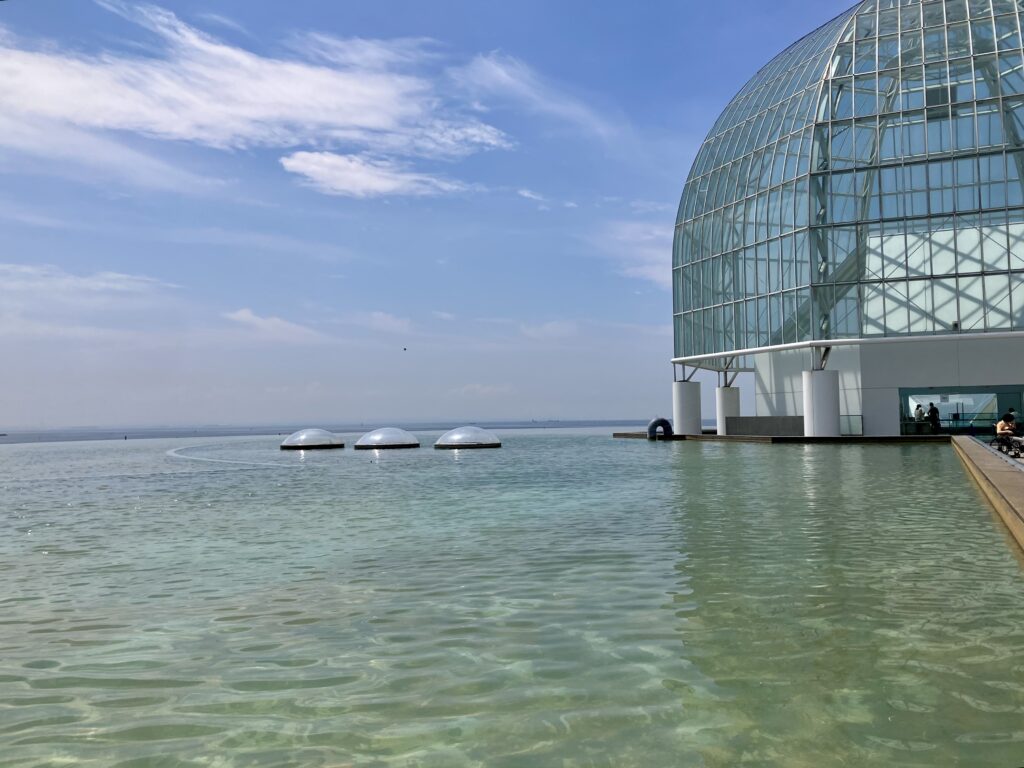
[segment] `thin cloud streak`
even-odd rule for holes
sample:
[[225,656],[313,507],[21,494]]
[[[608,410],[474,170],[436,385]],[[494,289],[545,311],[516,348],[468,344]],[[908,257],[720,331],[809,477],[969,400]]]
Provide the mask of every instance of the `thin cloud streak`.
[[223,313],[223,317],[252,331],[261,339],[269,341],[304,344],[325,342],[329,339],[322,334],[305,326],[273,316],[262,316],[255,314],[250,308],[243,308],[235,311]]
[[308,185],[326,194],[362,198],[402,195],[411,196],[431,196],[461,191],[467,188],[465,183],[411,171],[392,161],[353,155],[343,155],[327,152],[298,152],[280,159],[285,171],[301,176]]
[[497,52],[476,56],[468,65],[451,69],[449,73],[456,85],[475,98],[486,100],[488,97],[515,105],[528,111],[570,124],[604,140],[613,139],[620,131],[620,127],[593,108],[547,80],[520,59]]
[[614,221],[607,225],[601,238],[592,242],[595,247],[616,265],[618,271],[625,276],[650,282],[663,289],[672,290],[671,252],[673,232],[671,225],[641,221]]

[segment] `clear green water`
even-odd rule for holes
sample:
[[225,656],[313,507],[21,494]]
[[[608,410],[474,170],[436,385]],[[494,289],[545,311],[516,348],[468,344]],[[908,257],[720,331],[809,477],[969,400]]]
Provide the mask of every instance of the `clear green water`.
[[506,433],[500,451],[291,454],[277,451],[277,439],[168,440],[0,446],[0,766],[561,766],[815,766],[1024,766],[1024,580],[1016,552],[948,447],[773,446],[614,441],[598,433]]

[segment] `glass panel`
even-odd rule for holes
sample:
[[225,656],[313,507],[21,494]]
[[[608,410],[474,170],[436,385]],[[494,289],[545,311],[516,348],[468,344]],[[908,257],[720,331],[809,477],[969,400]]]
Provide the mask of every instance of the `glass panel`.
[[909,333],[931,333],[934,329],[931,281],[925,280],[909,281],[907,297],[909,320]]
[[998,73],[999,69],[997,58],[993,56],[976,56],[974,60],[975,78],[975,92],[978,99],[990,98],[999,95]]
[[977,160],[972,157],[959,160],[955,162],[956,184],[956,210],[961,211],[970,211],[978,209],[980,204],[978,184]]
[[904,31],[909,30],[919,29],[921,25],[921,8],[919,4],[915,4],[908,7],[902,8],[900,12],[901,22],[901,27]]
[[984,279],[984,284],[986,315],[986,329],[991,330],[1009,330],[1011,326],[1010,287],[1008,275],[986,275]]
[[875,118],[857,120],[855,124],[854,163],[859,166],[877,164],[877,122]]
[[883,288],[885,296],[885,334],[890,335],[901,335],[906,334],[910,331],[906,282],[885,283]]
[[885,317],[885,309],[884,294],[881,283],[863,284],[861,288],[862,302],[862,331],[864,336],[877,336],[884,335],[885,331],[884,321]]
[[980,204],[983,210],[987,210],[1004,207],[1006,203],[1005,168],[1005,157],[1001,154],[979,157]]
[[830,76],[836,77],[853,74],[853,47],[852,43],[842,43],[838,45],[832,61],[832,66]]
[[946,0],[945,4],[946,18],[947,23],[951,23],[966,20],[968,16],[965,0]]
[[1024,94],[1024,62],[1019,52],[1004,52],[999,55],[1000,74],[999,78],[1000,86],[1000,93],[1004,96]]
[[924,26],[928,27],[945,24],[943,3],[927,3],[922,6],[923,14],[923,22]]
[[1011,270],[1019,270],[1024,269],[1024,221],[1019,219],[1015,220],[1012,213],[1008,225],[1008,251]]
[[959,222],[959,226],[956,234],[958,270],[961,274],[982,271],[982,256],[981,233],[979,228],[971,225],[969,220],[961,218]]
[[923,67],[913,67],[901,69],[900,92],[900,101],[903,111],[923,108],[925,104]]
[[1001,212],[996,214],[986,214],[983,218],[982,232],[983,236],[983,267],[986,272],[1005,271],[1008,267],[1006,216]]
[[950,97],[953,103],[973,101],[974,96],[974,79],[973,64],[971,60],[967,59],[949,63]]
[[1021,40],[1018,28],[1018,17],[1015,15],[996,17],[995,22],[995,28],[997,47],[1000,51],[1015,50],[1021,48]]
[[1011,305],[1013,330],[1024,330],[1024,273],[1012,273],[1010,276],[1010,301]]
[[872,280],[880,280],[883,276],[884,266],[883,242],[881,237],[876,235],[868,238],[865,256],[864,270],[861,279]]
[[900,279],[905,279],[907,275],[906,256],[906,241],[901,222],[886,225],[885,233],[882,238],[883,264],[882,277],[887,280]]
[[988,53],[995,50],[995,38],[991,19],[983,18],[972,20],[970,24],[973,49],[975,54]]
[[929,235],[929,241],[931,253],[932,273],[936,275],[951,274],[955,272],[956,264],[955,231],[951,228],[933,230]]
[[984,329],[985,317],[985,299],[983,291],[983,281],[981,276],[960,277],[959,283],[960,331],[975,331]]
[[965,23],[950,25],[947,30],[947,48],[950,59],[967,56],[971,55],[970,32],[969,26]]
[[953,130],[954,148],[959,151],[970,150],[975,148],[977,144],[975,133],[975,117],[973,105],[965,104],[952,108],[953,120]]
[[924,233],[913,231],[907,233],[907,244],[906,255],[909,277],[916,277],[930,275],[931,271],[928,236]]
[[876,45],[874,40],[859,40],[856,46],[854,70],[855,74],[871,73],[877,71],[876,60]]
[[924,46],[924,59],[926,62],[941,61],[946,58],[946,34],[944,29],[940,27],[926,29],[923,36]]
[[935,279],[933,283],[933,294],[934,308],[935,330],[940,332],[953,330],[958,324],[957,291],[955,279]]

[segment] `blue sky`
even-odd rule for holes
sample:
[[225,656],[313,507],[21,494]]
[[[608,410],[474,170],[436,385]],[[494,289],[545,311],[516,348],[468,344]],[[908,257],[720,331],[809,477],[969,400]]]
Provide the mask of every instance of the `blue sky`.
[[502,4],[471,2],[164,2],[6,0],[0,6],[0,348],[5,363],[0,428],[105,425],[648,417],[670,412],[671,352],[670,242],[675,210],[693,156],[721,109],[748,78],[782,48],[847,7],[845,0],[613,3],[532,1]]

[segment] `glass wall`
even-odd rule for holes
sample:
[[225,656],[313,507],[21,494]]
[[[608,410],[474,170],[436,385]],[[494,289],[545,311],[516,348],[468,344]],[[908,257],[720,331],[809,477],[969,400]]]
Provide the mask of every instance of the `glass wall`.
[[709,134],[689,175],[678,213],[673,256],[676,357],[820,339],[895,335],[1024,330],[1024,59],[1021,44],[1021,9],[1016,0],[865,0],[787,49],[756,75],[732,101]]

